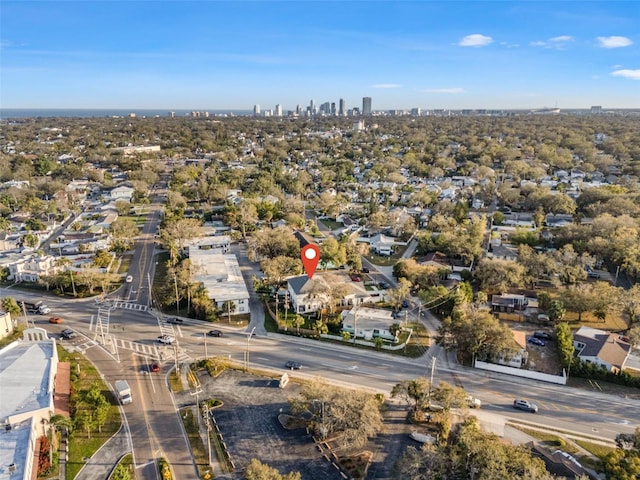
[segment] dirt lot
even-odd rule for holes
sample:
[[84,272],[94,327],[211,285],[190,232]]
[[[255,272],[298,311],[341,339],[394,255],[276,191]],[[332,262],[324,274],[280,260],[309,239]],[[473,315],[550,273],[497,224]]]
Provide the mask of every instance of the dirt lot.
[[[224,402],[223,406],[214,410],[214,415],[236,468],[234,473],[215,478],[241,479],[245,468],[253,457],[283,472],[300,471],[303,480],[338,480],[342,478],[338,470],[325,458],[304,429],[285,430],[277,420],[279,413],[288,413],[288,397],[295,396],[300,387],[291,381],[285,389],[278,388],[278,381],[237,371],[227,370],[217,378],[211,378],[206,372],[199,375],[203,392],[199,395],[199,399],[218,398]],[[383,432],[370,442],[365,449],[374,452],[373,461],[369,469],[367,479],[393,479],[393,465],[409,444],[419,445],[408,437],[412,427],[406,422],[406,406],[391,402],[385,409],[385,427]],[[179,405],[193,404],[194,398],[188,391],[176,394],[176,400]]]

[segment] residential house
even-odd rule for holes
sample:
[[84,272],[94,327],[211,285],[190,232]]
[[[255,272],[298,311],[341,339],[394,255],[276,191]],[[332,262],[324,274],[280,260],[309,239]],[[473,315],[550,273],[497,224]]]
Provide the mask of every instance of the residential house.
[[508,245],[494,245],[493,242],[490,246],[490,249],[487,255],[489,258],[493,258],[512,261],[516,261],[518,257],[518,250],[514,246]]
[[329,303],[330,299],[328,293],[329,289],[328,285],[322,276],[316,275],[310,279],[307,274],[287,279],[287,290],[294,312],[301,314],[307,314],[314,313],[323,308]]
[[499,294],[501,295],[493,294],[491,300],[491,308],[493,312],[505,312],[512,313],[516,311],[522,311],[526,310],[529,304],[529,300],[526,296],[517,294]]
[[59,269],[56,258],[50,255],[41,256],[36,254],[24,255],[23,254],[16,256],[11,256],[4,259],[4,265],[10,270],[7,279],[16,283],[25,282],[38,282],[41,276],[47,276],[56,273]]
[[573,223],[574,220],[572,215],[568,214],[547,214],[545,218],[545,224],[550,228],[557,228],[564,227]]
[[349,333],[357,338],[362,338],[369,340],[376,338],[381,338],[386,341],[397,342],[398,338],[390,332],[390,326],[396,322],[392,315],[392,311],[388,310],[360,307],[356,306],[350,310],[346,310],[341,313],[342,325],[342,331]]
[[573,342],[576,354],[582,361],[602,366],[612,373],[617,373],[623,370],[631,349],[631,345],[627,342],[622,340],[620,335],[589,327],[583,326],[573,334]]
[[394,248],[397,245],[406,245],[406,242],[397,242],[392,238],[379,233],[371,237],[359,237],[357,241],[360,242],[369,244],[372,251],[377,254],[383,256],[389,256],[393,254]]
[[130,202],[132,198],[135,191],[134,188],[124,185],[113,188],[108,193],[107,199],[112,201],[123,200]]
[[12,318],[10,313],[6,312],[0,312],[0,339],[4,338],[14,332],[15,323]]

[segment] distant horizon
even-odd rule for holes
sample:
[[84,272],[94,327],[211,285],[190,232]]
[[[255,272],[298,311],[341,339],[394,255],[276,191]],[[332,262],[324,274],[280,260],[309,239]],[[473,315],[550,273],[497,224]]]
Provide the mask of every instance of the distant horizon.
[[[531,1],[323,0],[296,2],[282,0],[185,2],[173,0],[67,2],[63,0],[3,0],[0,21],[0,79],[3,109],[156,109],[155,105],[170,103],[178,105],[217,105],[216,110],[247,110],[258,104],[265,109],[294,110],[297,103],[306,108],[312,98],[318,104],[345,99],[347,108],[362,107],[362,97],[372,97],[373,111],[424,109],[536,110],[560,105],[601,106],[614,110],[640,104],[640,12],[636,2],[595,0],[587,2],[564,1],[550,2]],[[205,109],[201,107],[172,108],[178,110]]]

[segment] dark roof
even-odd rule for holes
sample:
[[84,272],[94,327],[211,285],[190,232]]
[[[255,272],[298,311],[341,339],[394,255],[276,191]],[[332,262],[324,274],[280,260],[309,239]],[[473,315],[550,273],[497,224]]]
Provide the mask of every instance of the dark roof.
[[302,276],[293,277],[287,280],[288,283],[293,291],[297,295],[302,294],[306,294],[311,293],[314,287],[317,283],[325,284],[326,283],[324,279],[320,277],[315,277],[311,279],[306,275],[300,275]]
[[309,244],[316,244],[316,243],[312,237],[305,233],[300,231],[296,231],[295,230],[294,235],[299,242],[301,248]]

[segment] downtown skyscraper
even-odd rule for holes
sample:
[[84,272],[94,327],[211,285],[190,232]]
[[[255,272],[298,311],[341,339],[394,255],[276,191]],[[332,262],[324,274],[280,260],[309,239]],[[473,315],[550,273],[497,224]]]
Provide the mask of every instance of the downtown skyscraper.
[[372,98],[370,97],[363,97],[362,102],[362,114],[365,115],[371,115],[372,111]]

